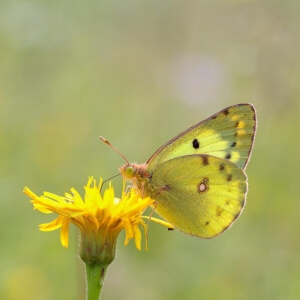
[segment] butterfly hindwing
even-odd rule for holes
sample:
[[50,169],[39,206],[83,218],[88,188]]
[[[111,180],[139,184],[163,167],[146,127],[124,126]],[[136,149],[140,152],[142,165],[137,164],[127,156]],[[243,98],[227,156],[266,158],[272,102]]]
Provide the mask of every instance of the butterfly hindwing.
[[236,164],[241,169],[245,168],[250,157],[254,138],[256,130],[256,116],[254,107],[250,104],[238,104],[227,108],[188,129],[172,139],[156,151],[147,162],[149,165],[149,170],[154,170],[160,164],[176,157],[193,154],[209,154],[227,160]]
[[244,172],[234,164],[226,160],[216,157],[208,155],[188,155],[169,160],[159,165],[153,172],[150,180],[145,186],[145,193],[153,198],[157,201],[157,205],[156,210],[160,215],[180,230],[189,234],[204,238],[210,238],[219,234],[229,227],[240,214],[245,203],[245,199],[247,191],[247,178]]

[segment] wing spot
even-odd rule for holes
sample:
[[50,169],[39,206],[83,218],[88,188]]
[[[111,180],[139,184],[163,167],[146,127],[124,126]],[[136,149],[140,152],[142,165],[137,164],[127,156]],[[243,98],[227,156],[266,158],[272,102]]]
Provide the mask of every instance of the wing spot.
[[231,144],[231,147],[235,147],[237,144],[238,143],[234,142]]
[[208,178],[204,178],[202,182],[199,183],[197,187],[197,191],[200,193],[206,192],[208,189],[209,188],[208,183],[209,179]]
[[239,122],[240,121],[236,122],[235,127],[237,128],[239,126]]
[[199,143],[198,139],[194,139],[192,143],[194,149],[198,149],[200,147],[200,143]]
[[205,183],[200,183],[200,185],[198,187],[198,191],[201,192],[205,192],[207,189],[207,187]]
[[226,159],[230,159],[231,158],[231,154],[229,152],[225,157]]
[[217,205],[216,211],[216,215],[219,216],[223,213],[224,209],[222,207],[218,206]]
[[227,181],[231,181],[232,179],[232,174],[229,174],[227,177]]
[[204,156],[202,157],[203,165],[209,165],[208,157],[207,156]]
[[219,168],[220,171],[224,170],[225,166],[225,164],[221,164],[220,163]]
[[206,226],[210,224],[209,223],[211,222],[207,221],[205,223]]
[[230,201],[228,199],[225,204],[228,205],[229,205]]
[[229,110],[227,109],[226,108],[223,112],[224,115],[228,115],[229,114]]

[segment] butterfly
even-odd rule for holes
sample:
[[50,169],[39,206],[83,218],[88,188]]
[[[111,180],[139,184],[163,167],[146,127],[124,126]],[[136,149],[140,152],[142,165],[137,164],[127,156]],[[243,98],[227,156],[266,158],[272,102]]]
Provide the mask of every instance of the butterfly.
[[118,169],[124,178],[132,182],[135,187],[140,190],[142,195],[152,197],[156,202],[155,210],[166,220],[182,232],[202,238],[211,238],[221,233],[229,227],[241,213],[245,204],[247,191],[247,177],[244,171],[250,158],[256,132],[256,113],[253,104],[238,104],[226,108],[181,133],[160,147],[144,164],[127,163]]

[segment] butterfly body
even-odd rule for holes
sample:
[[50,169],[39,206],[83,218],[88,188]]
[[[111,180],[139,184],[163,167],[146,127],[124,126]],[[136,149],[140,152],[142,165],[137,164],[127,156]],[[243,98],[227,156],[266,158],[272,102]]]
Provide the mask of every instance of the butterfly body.
[[124,178],[130,180],[144,196],[148,196],[156,200],[156,211],[164,218],[180,230],[189,234],[204,238],[210,238],[219,234],[229,227],[240,214],[244,206],[247,192],[247,177],[244,172],[250,156],[256,129],[256,119],[254,107],[250,104],[239,104],[227,108],[188,129],[172,139],[156,151],[145,164],[127,164],[121,167],[120,171]]

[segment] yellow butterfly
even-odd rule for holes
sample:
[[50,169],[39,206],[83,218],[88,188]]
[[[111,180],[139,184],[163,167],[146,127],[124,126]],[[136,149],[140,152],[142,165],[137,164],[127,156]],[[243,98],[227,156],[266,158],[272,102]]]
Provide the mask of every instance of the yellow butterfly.
[[[211,238],[221,233],[235,221],[243,209],[247,192],[247,177],[244,171],[249,160],[251,153],[256,131],[256,113],[252,104],[238,104],[224,109],[218,113],[191,127],[169,141],[161,147],[143,164],[128,163],[119,168],[123,177],[133,182],[134,186],[141,191],[143,195],[148,196],[156,200],[156,211],[166,220],[185,233],[204,238]],[[102,138],[105,142],[109,144],[106,140]]]

